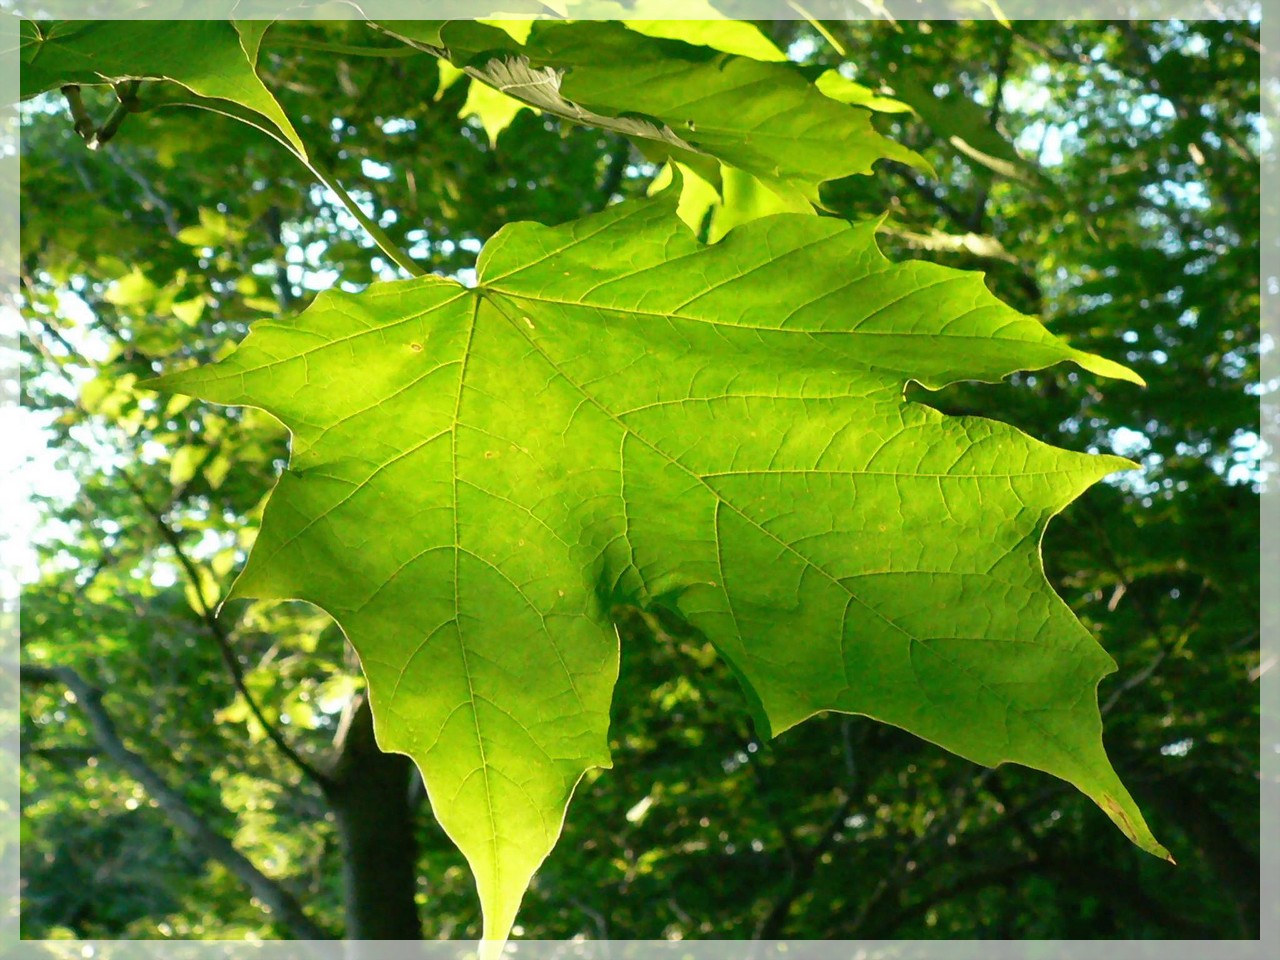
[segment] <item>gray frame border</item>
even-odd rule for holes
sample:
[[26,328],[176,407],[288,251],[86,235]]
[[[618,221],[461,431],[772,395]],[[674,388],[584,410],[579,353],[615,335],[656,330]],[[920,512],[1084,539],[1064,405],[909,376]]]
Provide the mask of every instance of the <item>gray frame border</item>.
[[[1280,215],[1276,191],[1280,128],[1280,12],[1264,16],[1262,0],[1130,0],[1126,2],[1076,1],[1071,18],[1052,15],[1061,7],[1047,0],[1003,0],[994,10],[988,0],[918,0],[904,5],[911,19],[1166,19],[1196,20],[1261,17],[1263,47],[1263,118],[1269,137],[1262,154],[1262,383],[1272,387],[1260,400],[1261,433],[1268,446],[1267,465],[1271,479],[1262,496],[1261,743],[1261,940],[1252,941],[1100,941],[1103,955],[1118,960],[1227,958],[1257,960],[1280,953],[1280,648],[1280,370]],[[220,958],[276,960],[345,958],[450,960],[477,956],[475,943],[398,941],[339,942],[121,941],[18,941],[19,880],[18,855],[18,581],[13,559],[0,555],[0,957],[20,959],[54,957],[216,960]],[[515,941],[506,947],[509,955],[539,960],[573,956],[604,960],[734,960],[744,956],[815,960],[894,958],[964,960],[990,957],[1091,958],[1099,952],[1093,941],[636,941]],[[105,0],[0,0],[0,408],[17,404],[19,186],[18,121],[19,59],[18,13],[58,18],[147,19],[175,18],[173,5],[148,1],[128,3]],[[276,0],[189,0],[176,18],[286,19],[303,15],[324,20],[361,16],[389,18],[475,18],[500,10],[510,14],[539,6],[529,0],[374,0],[326,2]],[[876,0],[809,0],[804,7],[816,17],[837,19],[872,19],[884,7]],[[795,10],[783,0],[718,0],[717,6],[733,16],[757,19],[797,19]],[[669,3],[638,0],[624,15],[672,17]],[[0,491],[0,503],[5,511],[25,508]]]

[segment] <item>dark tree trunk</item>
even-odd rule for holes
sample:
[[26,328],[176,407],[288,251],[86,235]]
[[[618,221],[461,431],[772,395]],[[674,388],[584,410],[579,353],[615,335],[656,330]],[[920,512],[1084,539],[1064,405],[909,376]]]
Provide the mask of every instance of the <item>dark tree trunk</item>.
[[[415,900],[418,852],[415,831],[415,812],[410,793],[416,774],[411,760],[403,755],[383,753],[375,742],[371,711],[363,696],[349,713],[340,738],[338,759],[329,775],[325,792],[335,815],[343,857],[343,874],[347,940],[419,940],[423,932]],[[358,948],[347,954],[359,957]]]

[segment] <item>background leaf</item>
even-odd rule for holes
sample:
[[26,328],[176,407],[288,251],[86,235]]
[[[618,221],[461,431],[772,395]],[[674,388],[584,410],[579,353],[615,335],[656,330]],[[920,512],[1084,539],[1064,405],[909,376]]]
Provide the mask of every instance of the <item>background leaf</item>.
[[200,97],[233,102],[262,117],[304,157],[307,151],[276,101],[256,75],[254,59],[265,26],[250,28],[216,20],[57,21],[39,26],[24,19],[22,27],[21,97],[25,99],[67,84],[94,85],[129,79],[171,80]]
[[745,171],[782,192],[797,191],[816,203],[820,184],[829,180],[870,171],[876,159],[891,158],[912,164],[917,155],[879,135],[871,125],[869,112],[837,103],[824,96],[790,64],[763,62],[673,40],[644,37],[614,22],[535,22],[523,46],[498,29],[470,22],[450,21],[441,26],[383,22],[380,27],[409,41],[443,48],[456,65],[505,92],[556,116],[628,134],[655,158],[673,157],[689,165],[705,167],[712,158]]

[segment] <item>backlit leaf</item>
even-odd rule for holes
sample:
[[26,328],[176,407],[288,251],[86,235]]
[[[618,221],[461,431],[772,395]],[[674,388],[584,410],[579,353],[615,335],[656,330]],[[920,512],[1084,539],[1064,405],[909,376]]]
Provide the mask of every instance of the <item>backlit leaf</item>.
[[719,161],[744,171],[783,194],[798,193],[816,203],[820,185],[829,180],[870,172],[876,159],[889,158],[918,163],[915,153],[881,136],[872,126],[869,111],[841,104],[824,95],[792,64],[761,61],[671,39],[647,37],[614,22],[535,22],[524,45],[493,26],[468,21],[424,22],[380,22],[383,31],[447,57],[473,76],[515,98],[559,117],[632,136],[653,158],[671,158],[704,170],[703,177],[716,178]]
[[585,770],[608,765],[609,702],[619,663],[612,611],[628,603],[678,618],[707,636],[740,677],[762,731],[777,733],[824,709],[860,713],[901,727],[983,765],[1014,761],[1067,779],[1095,800],[1137,845],[1163,855],[1104,754],[1095,686],[1114,664],[1044,580],[1038,547],[1046,522],[1092,483],[1129,462],[1056,450],[996,421],[946,417],[903,396],[910,379],[934,389],[961,379],[991,380],[1069,360],[1098,375],[1137,380],[1125,367],[1073,349],[989,295],[980,276],[920,262],[890,264],[874,247],[875,226],[795,214],[758,219],[704,247],[675,216],[675,199],[665,194],[554,228],[526,223],[505,226],[482,251],[474,289],[435,276],[322,295],[296,320],[260,322],[236,352],[218,364],[165,377],[157,387],[271,412],[292,430],[292,460],[267,506],[260,535],[232,596],[307,599],[334,615],[360,653],[382,746],[411,755],[422,769],[436,817],[470,860],[478,882],[488,938],[506,937],[530,877],[556,842],[571,794]]
[[170,80],[199,97],[239,105],[304,156],[306,150],[287,117],[255,72],[256,53],[267,24],[236,24],[223,20],[100,20],[92,21],[56,21],[39,25],[23,20],[21,31],[21,95],[23,100],[68,84],[90,85],[112,83],[127,79]]

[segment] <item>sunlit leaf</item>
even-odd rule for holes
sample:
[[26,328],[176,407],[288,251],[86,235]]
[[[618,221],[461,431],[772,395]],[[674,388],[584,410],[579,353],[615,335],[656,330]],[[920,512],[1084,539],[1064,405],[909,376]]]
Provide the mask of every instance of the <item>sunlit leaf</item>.
[[86,21],[23,22],[21,30],[21,97],[25,99],[70,84],[88,85],[113,83],[128,79],[170,80],[201,98],[235,104],[253,114],[304,156],[306,150],[285,114],[255,72],[255,58],[262,31],[222,20],[98,20]]
[[643,36],[615,22],[535,22],[524,45],[492,26],[465,21],[427,23],[383,21],[379,25],[384,31],[444,56],[472,76],[525,103],[571,121],[627,134],[654,157],[678,159],[714,178],[719,161],[744,171],[783,194],[798,193],[816,203],[820,185],[829,180],[870,172],[876,160],[887,157],[909,163],[919,162],[915,153],[882,137],[872,126],[869,112],[832,101],[789,63],[766,62],[680,41]]
[[506,937],[529,879],[556,842],[571,794],[585,770],[610,764],[606,735],[619,654],[612,618],[619,603],[657,612],[705,635],[739,676],[763,732],[778,733],[825,709],[870,715],[982,764],[1021,763],[1068,780],[1096,801],[1137,845],[1163,855],[1103,751],[1095,686],[1114,664],[1045,581],[1038,546],[1047,521],[1099,478],[1129,462],[1056,450],[996,421],[947,417],[903,397],[908,380],[936,389],[959,379],[991,380],[1069,360],[1098,375],[1137,380],[1125,367],[1074,349],[992,297],[980,277],[921,262],[890,264],[874,247],[876,225],[790,214],[756,220],[703,247],[675,215],[675,199],[665,195],[552,228],[526,223],[504,227],[483,250],[474,289],[435,276],[373,286],[363,293],[324,292],[298,319],[261,322],[229,359],[154,384],[225,404],[261,406],[292,430],[292,460],[266,508],[260,537],[232,596],[307,599],[335,616],[362,657],[381,745],[411,755],[422,769],[436,817],[472,863],[490,938]]

